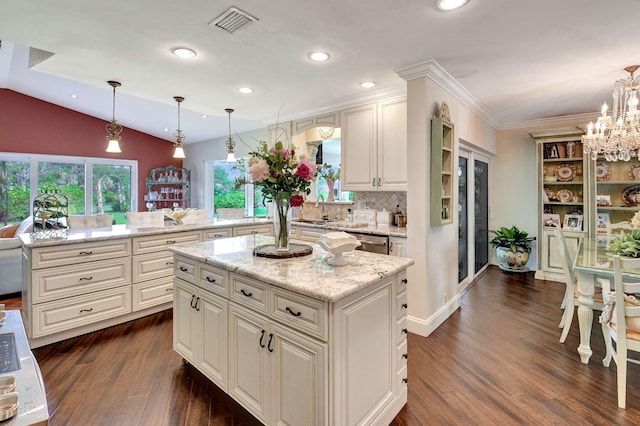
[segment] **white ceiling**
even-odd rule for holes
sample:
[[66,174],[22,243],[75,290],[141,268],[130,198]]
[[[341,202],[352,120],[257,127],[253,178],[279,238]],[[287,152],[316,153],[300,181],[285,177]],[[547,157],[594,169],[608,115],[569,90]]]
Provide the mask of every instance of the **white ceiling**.
[[[610,99],[614,80],[625,77],[624,66],[640,63],[640,51],[637,40],[640,1],[550,0],[471,0],[467,6],[454,12],[439,12],[435,7],[436,0],[236,0],[232,3],[218,0],[112,0],[108,2],[93,0],[3,0],[0,16],[0,86],[109,121],[112,115],[112,91],[106,80],[120,80],[116,103],[116,118],[122,125],[169,140],[177,125],[176,96],[183,96],[181,126],[188,144],[227,135],[228,127],[225,108],[233,107],[232,132],[241,132],[274,123],[280,110],[280,121],[341,108],[378,95],[404,93],[407,84],[394,71],[432,58],[485,107],[498,127],[508,127],[524,121],[595,112],[603,101]],[[260,19],[232,34],[206,25],[232,5]],[[29,46],[54,54],[29,69]],[[322,64],[310,63],[306,54],[317,49],[331,53],[331,61]],[[174,56],[170,49],[181,46],[193,48],[199,56],[184,61]],[[252,95],[241,95],[235,90],[242,85],[256,89]],[[375,89],[363,89],[357,84],[368,79],[377,82]]]

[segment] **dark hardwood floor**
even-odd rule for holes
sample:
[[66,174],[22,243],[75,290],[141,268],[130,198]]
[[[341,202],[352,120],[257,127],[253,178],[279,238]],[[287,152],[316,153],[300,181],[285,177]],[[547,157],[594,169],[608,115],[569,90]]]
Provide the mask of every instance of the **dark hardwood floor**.
[[[607,425],[640,424],[640,366],[630,364],[628,372],[627,410],[617,409],[615,366],[604,368],[601,362],[605,351],[600,327],[595,316],[592,338],[593,356],[589,365],[581,365],[576,349],[579,343],[577,317],[565,344],[559,344],[560,304],[564,289],[561,283],[535,281],[531,275],[506,274],[492,266],[463,297],[461,308],[427,338],[409,334],[409,386],[408,403],[391,425],[507,425],[534,424]],[[34,350],[44,376],[52,425],[253,425],[257,423],[248,413],[179,357],[172,349],[171,311],[167,311],[115,327]],[[6,301],[8,309],[21,302]]]

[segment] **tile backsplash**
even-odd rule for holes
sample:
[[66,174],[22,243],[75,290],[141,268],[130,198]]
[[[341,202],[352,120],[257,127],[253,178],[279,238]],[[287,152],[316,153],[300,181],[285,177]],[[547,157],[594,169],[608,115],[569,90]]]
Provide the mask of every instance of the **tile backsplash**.
[[[346,220],[348,207],[353,210],[357,209],[358,201],[364,201],[367,208],[380,211],[384,209],[388,211],[394,211],[398,204],[402,212],[406,214],[407,200],[406,192],[354,192],[354,200],[353,204],[335,204],[327,203],[325,206],[325,214],[328,214],[331,219]],[[321,206],[315,207],[315,202],[306,202],[302,207],[303,216],[309,218],[320,218],[322,214]],[[299,208],[293,211],[294,216],[298,216]]]

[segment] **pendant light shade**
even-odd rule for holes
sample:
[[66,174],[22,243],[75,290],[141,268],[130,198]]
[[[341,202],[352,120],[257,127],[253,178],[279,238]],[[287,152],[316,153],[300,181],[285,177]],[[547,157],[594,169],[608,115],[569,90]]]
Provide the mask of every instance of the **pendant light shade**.
[[182,159],[186,158],[184,150],[183,142],[185,138],[181,130],[180,125],[180,105],[184,98],[179,96],[173,97],[178,104],[178,127],[176,133],[173,135],[176,140],[174,144],[174,151],[173,158],[177,158]]
[[235,162],[236,160],[234,152],[235,143],[232,138],[231,135],[231,126],[230,122],[231,118],[231,113],[235,111],[233,110],[235,109],[227,108],[224,110],[228,113],[229,121],[229,136],[225,144],[228,152],[226,160],[228,162]]
[[107,133],[106,140],[108,141],[108,145],[106,151],[110,153],[120,153],[121,149],[119,143],[122,139],[120,135],[123,129],[122,126],[117,123],[115,119],[115,96],[116,88],[121,86],[121,83],[114,81],[108,81],[108,83],[113,89],[113,112],[112,119],[106,126]]

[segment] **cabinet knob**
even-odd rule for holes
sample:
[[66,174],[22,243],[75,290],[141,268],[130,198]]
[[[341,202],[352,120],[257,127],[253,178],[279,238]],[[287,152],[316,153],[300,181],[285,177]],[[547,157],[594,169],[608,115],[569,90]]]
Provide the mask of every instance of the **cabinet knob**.
[[402,285],[403,284],[407,284],[408,282],[407,278],[405,278],[401,280]]
[[407,328],[403,328],[402,331],[402,333],[407,334],[408,334],[408,330]]
[[405,309],[409,308],[408,307],[408,304],[406,303],[405,303],[400,306]]
[[408,378],[403,378],[402,380],[404,384],[407,384],[408,382]]
[[401,356],[405,359],[408,359],[408,353],[405,353]]

